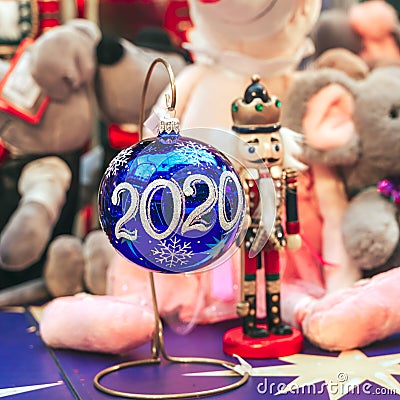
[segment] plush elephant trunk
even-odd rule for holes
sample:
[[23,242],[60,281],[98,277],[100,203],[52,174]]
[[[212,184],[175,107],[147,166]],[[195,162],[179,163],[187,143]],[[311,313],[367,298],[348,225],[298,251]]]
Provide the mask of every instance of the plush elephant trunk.
[[106,65],[113,65],[117,63],[122,57],[124,53],[124,49],[122,45],[119,41],[112,37],[108,36],[103,36],[98,45],[96,49],[96,53],[97,59],[99,64]]

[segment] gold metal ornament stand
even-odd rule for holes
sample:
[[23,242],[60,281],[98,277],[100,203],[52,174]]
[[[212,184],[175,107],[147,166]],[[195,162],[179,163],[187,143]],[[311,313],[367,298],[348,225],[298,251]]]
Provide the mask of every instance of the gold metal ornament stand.
[[[153,272],[149,272],[155,322],[155,332],[151,346],[151,358],[120,363],[102,370],[94,378],[94,385],[98,390],[110,395],[126,398],[139,399],[168,399],[197,398],[220,394],[238,388],[247,382],[249,378],[249,372],[238,373],[239,380],[231,384],[216,388],[207,390],[183,393],[161,394],[152,394],[125,392],[108,388],[101,384],[101,380],[106,376],[110,374],[127,368],[145,365],[160,364],[163,359],[172,363],[187,363],[217,365],[233,371],[236,364],[222,360],[210,358],[194,357],[176,357],[168,355],[165,349],[163,328],[159,313],[158,308]],[[168,72],[171,89],[171,96],[167,96],[167,107],[169,112],[174,112],[176,103],[176,90],[174,74],[170,65],[167,61],[161,58],[157,58],[153,62],[148,70],[143,89],[140,120],[140,140],[143,136],[143,130],[145,101],[147,90],[151,75],[155,67],[158,63],[162,63]]]

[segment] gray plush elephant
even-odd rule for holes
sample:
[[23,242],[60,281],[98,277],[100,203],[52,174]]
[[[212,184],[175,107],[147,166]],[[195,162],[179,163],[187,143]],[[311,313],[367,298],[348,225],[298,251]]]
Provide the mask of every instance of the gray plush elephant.
[[400,140],[400,67],[386,67],[374,70],[363,80],[353,80],[343,73],[332,69],[304,72],[295,81],[290,91],[283,113],[282,120],[285,126],[304,134],[303,161],[314,166],[332,167],[341,178],[349,201],[342,220],[341,228],[344,245],[355,265],[364,271],[366,276],[400,265],[399,230],[399,212]]
[[[4,156],[0,166],[0,288],[8,287],[40,276],[48,245],[55,236],[71,232],[77,207],[80,157],[91,136],[94,115],[89,88],[93,81],[96,68],[94,49],[101,37],[100,31],[95,24],[76,20],[43,35],[27,48],[2,87],[2,100],[6,99],[11,107],[0,110],[0,138]],[[10,65],[3,61],[0,70],[2,79],[10,69]],[[54,55],[61,49],[64,57],[60,59]],[[55,75],[62,78],[54,85]]]

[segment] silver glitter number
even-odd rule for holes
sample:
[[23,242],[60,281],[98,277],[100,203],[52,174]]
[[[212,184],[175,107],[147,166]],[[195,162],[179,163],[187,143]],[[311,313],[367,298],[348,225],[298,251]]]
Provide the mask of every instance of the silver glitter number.
[[[218,216],[222,229],[229,231],[235,226],[239,219],[244,205],[244,200],[240,182],[236,175],[230,171],[224,171],[221,175],[218,187],[213,179],[201,174],[196,174],[188,176],[183,183],[183,191],[174,180],[157,179],[150,183],[143,192],[141,199],[137,190],[130,184],[126,182],[120,183],[114,190],[112,196],[112,203],[117,206],[121,201],[121,196],[122,192],[127,191],[130,195],[130,203],[126,212],[117,222],[115,226],[115,235],[117,239],[124,238],[133,241],[137,239],[138,234],[137,229],[130,231],[122,226],[136,216],[139,208],[140,220],[144,230],[154,239],[162,240],[166,238],[180,226],[182,235],[190,231],[195,230],[205,232],[211,228],[212,222],[208,222],[205,217],[213,208],[218,200]],[[172,217],[166,230],[161,231],[153,224],[151,213],[151,205],[155,192],[169,188],[172,198],[171,204],[172,208]],[[188,216],[184,222],[183,220],[185,213],[185,197],[196,196],[196,183],[205,182],[208,188],[208,195],[205,201],[196,207]],[[237,189],[237,193],[238,199],[236,212],[233,218],[229,221],[226,212],[226,188],[229,180],[233,181]]]
[[[142,225],[144,229],[149,235],[155,239],[162,240],[169,236],[177,227],[181,219],[181,215],[185,215],[181,208],[184,207],[181,190],[175,181],[163,179],[156,179],[147,186],[143,193],[140,203],[140,216]],[[167,229],[162,232],[158,232],[151,219],[151,203],[154,195],[158,190],[167,188],[171,191],[173,212],[171,221]]]
[[137,214],[139,202],[139,194],[136,188],[134,188],[130,183],[124,182],[116,186],[112,194],[111,200],[114,205],[118,205],[121,199],[121,195],[123,191],[128,191],[131,197],[129,206],[127,211],[117,222],[115,226],[115,235],[117,239],[124,238],[133,241],[137,240],[137,230],[130,231],[122,226]]
[[[220,179],[218,197],[218,214],[221,227],[226,231],[231,230],[239,220],[241,214],[241,210],[243,210],[244,200],[240,182],[236,175],[230,171],[224,171],[221,175]],[[225,202],[226,198],[226,187],[228,180],[232,180],[234,182],[237,189],[238,200],[237,209],[234,217],[229,221],[226,214]]]
[[200,174],[194,174],[185,179],[183,186],[183,192],[186,197],[193,196],[196,194],[195,184],[204,181],[208,188],[209,192],[206,200],[192,211],[184,222],[181,229],[182,234],[183,234],[191,230],[197,230],[203,232],[205,232],[211,228],[211,224],[202,218],[209,213],[216,203],[218,199],[217,192],[218,189],[216,185],[215,181],[204,175]]

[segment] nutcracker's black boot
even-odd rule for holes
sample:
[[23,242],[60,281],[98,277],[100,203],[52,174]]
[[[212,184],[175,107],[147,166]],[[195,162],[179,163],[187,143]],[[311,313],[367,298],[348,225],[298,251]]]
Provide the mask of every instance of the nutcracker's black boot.
[[266,338],[269,334],[267,330],[262,328],[257,327],[256,306],[256,295],[247,295],[245,297],[245,301],[249,306],[248,314],[243,317],[243,333],[248,336],[252,338]]
[[289,335],[293,332],[291,327],[282,323],[281,319],[280,310],[280,293],[275,293],[273,294],[267,294],[266,305],[267,303],[267,315],[268,327],[270,332],[276,335]]

